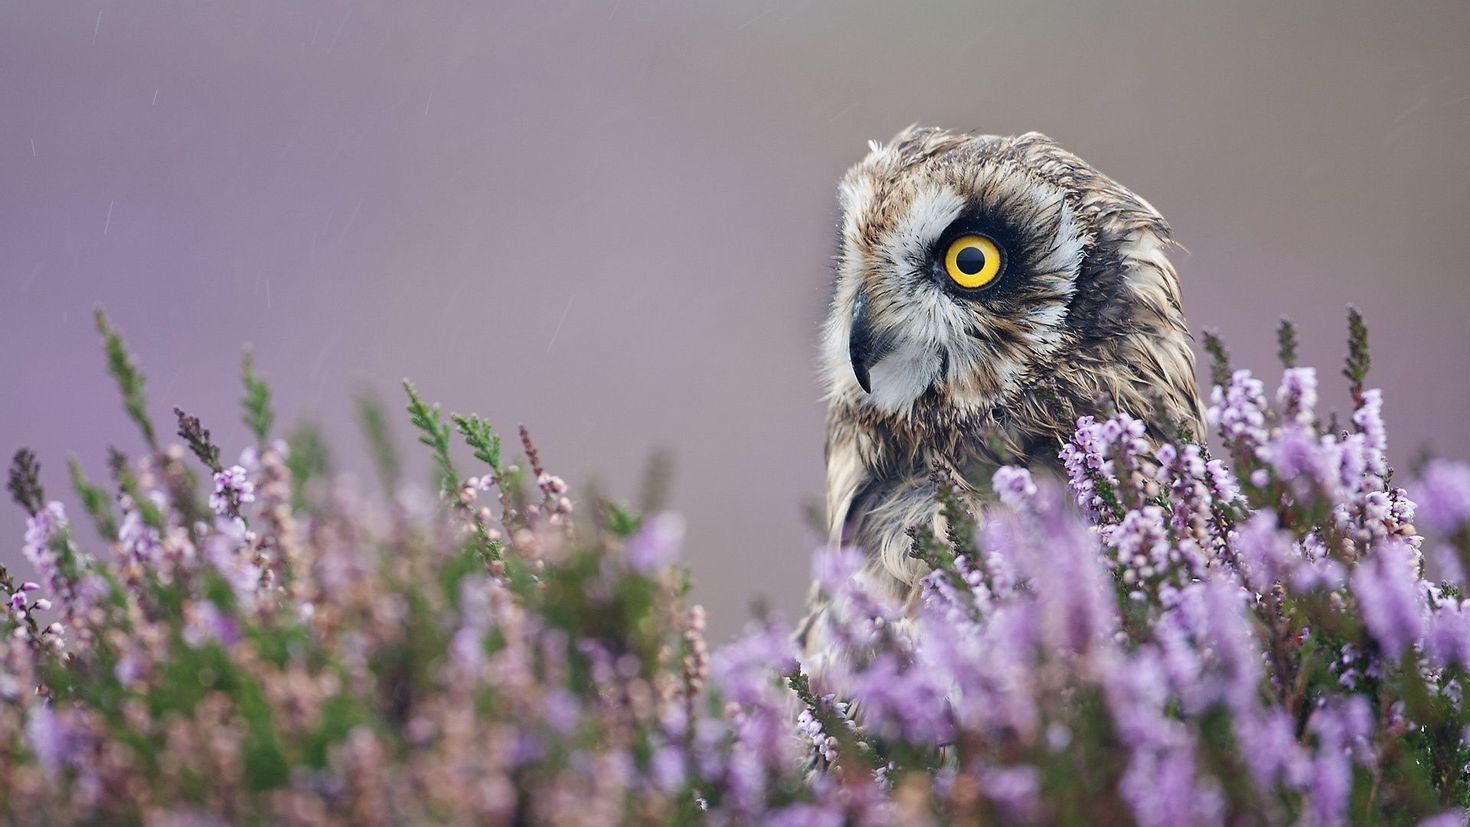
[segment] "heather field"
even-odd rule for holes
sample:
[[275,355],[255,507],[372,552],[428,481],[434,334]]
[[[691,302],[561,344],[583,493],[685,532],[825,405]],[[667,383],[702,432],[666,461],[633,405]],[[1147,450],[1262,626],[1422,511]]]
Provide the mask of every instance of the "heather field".
[[[790,618],[757,610],[734,642],[711,648],[681,560],[683,520],[651,503],[644,514],[592,494],[576,497],[526,431],[503,435],[477,416],[446,413],[405,383],[405,418],[433,460],[434,485],[404,484],[387,408],[364,401],[359,417],[383,484],[374,490],[333,474],[329,452],[357,444],[352,423],[278,424],[262,367],[244,360],[242,413],[253,444],[221,446],[183,409],[166,425],[152,420],[143,377],[121,338],[98,313],[106,360],[139,439],[112,451],[106,481],[23,449],[14,455],[7,488],[27,517],[24,570],[0,571],[0,821],[11,824],[520,825],[1463,824],[1470,799],[1470,711],[1462,697],[1470,659],[1470,465],[1427,457],[1408,470],[1388,467],[1382,396],[1371,381],[1366,325],[1353,310],[1343,374],[1296,365],[1295,330],[1282,323],[1279,371],[1238,370],[1212,336],[1211,434],[1152,440],[1130,415],[1078,419],[1070,442],[1057,446],[1065,476],[1004,467],[991,480],[994,504],[976,518],[958,508],[953,479],[934,477],[950,525],[945,537],[915,529],[915,554],[930,566],[920,606],[898,607],[856,585],[859,549],[816,549],[812,577],[836,607],[821,618],[837,649],[815,673],[797,657]],[[53,496],[69,485],[80,513]]]

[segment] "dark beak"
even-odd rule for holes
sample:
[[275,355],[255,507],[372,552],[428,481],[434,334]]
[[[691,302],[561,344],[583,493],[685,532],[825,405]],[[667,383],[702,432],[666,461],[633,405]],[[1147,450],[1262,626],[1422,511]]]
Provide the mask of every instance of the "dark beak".
[[851,324],[849,343],[849,354],[852,367],[858,383],[865,392],[871,393],[870,367],[882,358],[890,348],[884,337],[880,337],[875,334],[871,322],[868,299],[865,292],[859,292]]

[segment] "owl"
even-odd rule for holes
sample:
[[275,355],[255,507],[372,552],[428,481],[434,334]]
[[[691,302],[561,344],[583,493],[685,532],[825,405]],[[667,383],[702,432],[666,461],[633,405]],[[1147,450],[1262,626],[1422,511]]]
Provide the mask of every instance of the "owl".
[[[1202,412],[1176,271],[1167,257],[1172,245],[1170,226],[1153,206],[1040,133],[1004,137],[910,127],[886,144],[870,144],[871,153],[847,173],[839,185],[840,221],[835,283],[819,355],[828,398],[826,461],[828,541],[866,549],[865,585],[910,602],[927,567],[911,556],[911,528],[941,523],[933,479],[936,467],[956,481],[966,502],[978,509],[998,464],[1058,465],[1057,452],[1081,415],[1126,412],[1146,421],[1155,435],[1201,434]],[[809,652],[816,644],[808,638],[819,604],[798,636]]]

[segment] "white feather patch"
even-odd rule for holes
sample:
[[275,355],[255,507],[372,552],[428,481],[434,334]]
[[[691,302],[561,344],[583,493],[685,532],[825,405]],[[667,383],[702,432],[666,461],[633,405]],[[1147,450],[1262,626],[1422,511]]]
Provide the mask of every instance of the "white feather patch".
[[923,188],[914,195],[904,215],[897,223],[892,233],[881,245],[881,251],[887,262],[896,267],[922,264],[927,258],[930,247],[944,231],[961,213],[965,206],[965,198],[947,186],[934,185]]
[[868,399],[871,404],[889,413],[897,413],[907,410],[918,397],[924,393],[938,376],[941,366],[941,357],[933,345],[925,345],[905,339],[891,352],[870,368],[871,392]]

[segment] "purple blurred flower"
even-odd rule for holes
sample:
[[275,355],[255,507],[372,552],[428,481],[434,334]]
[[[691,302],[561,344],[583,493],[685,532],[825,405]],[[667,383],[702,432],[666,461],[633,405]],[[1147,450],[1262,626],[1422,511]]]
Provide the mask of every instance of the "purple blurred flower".
[[1040,806],[1041,774],[1037,768],[1027,765],[990,768],[982,774],[982,787],[987,798],[993,801],[1007,820],[1022,823],[1034,821]]
[[58,567],[59,557],[55,545],[63,540],[68,530],[68,521],[61,502],[51,501],[34,515],[27,518],[22,552],[26,559],[34,565],[53,593],[64,594],[67,589]]
[[858,703],[875,732],[905,739],[917,745],[937,745],[947,742],[951,734],[948,722],[946,695],[951,687],[941,671],[918,668],[901,668],[897,656],[892,653],[881,653],[861,670],[849,688],[852,699]]
[[239,629],[234,619],[222,612],[214,602],[207,600],[201,600],[191,604],[185,613],[185,623],[181,634],[188,645],[198,647],[210,642],[229,645],[239,639]]
[[45,773],[54,779],[59,773],[65,757],[67,738],[58,719],[51,706],[46,703],[38,703],[31,707],[25,726],[25,734],[26,744]]
[[814,804],[801,803],[789,806],[770,814],[764,821],[765,827],[842,827],[846,820],[841,810],[824,807]]
[[1346,813],[1352,785],[1351,758],[1371,729],[1372,718],[1365,699],[1360,696],[1354,696],[1345,700],[1326,704],[1313,713],[1310,728],[1318,743],[1307,789],[1307,824],[1334,825],[1346,823]]
[[1430,529],[1443,537],[1450,537],[1470,524],[1470,464],[1437,459],[1426,464],[1418,482],[1413,489],[1413,498],[1418,504],[1418,515]]
[[[123,495],[120,499],[122,517],[119,527],[119,541],[125,551],[132,559],[145,564],[157,564],[162,560],[163,550],[162,538],[158,529],[146,523],[136,504],[129,496]],[[161,505],[161,499],[153,504]]]
[[742,636],[716,650],[710,657],[710,674],[726,698],[740,704],[758,704],[770,697],[781,675],[791,672],[796,668],[796,652],[789,630],[776,623],[751,623]]
[[1426,642],[1428,653],[1434,663],[1441,666],[1454,664],[1464,668],[1470,668],[1470,600],[1453,601],[1445,599],[1430,615]]
[[678,558],[685,536],[685,522],[681,515],[670,512],[662,512],[647,517],[638,531],[627,540],[624,554],[629,566],[639,573],[649,574],[665,568]]
[[1005,465],[996,470],[992,479],[992,486],[1000,501],[1005,504],[1014,508],[1021,508],[1027,500],[1036,493],[1037,489],[1029,470],[1015,466]]
[[1237,528],[1230,536],[1230,547],[1235,554],[1245,581],[1254,592],[1261,594],[1269,592],[1273,585],[1285,577],[1295,555],[1291,546],[1290,538],[1277,530],[1277,516],[1271,512],[1259,512]]
[[850,587],[853,579],[861,569],[865,561],[865,556],[862,550],[852,547],[828,547],[819,549],[813,553],[811,570],[813,581],[829,594],[836,594]]
[[1417,552],[1400,538],[1389,538],[1377,544],[1371,552],[1358,562],[1351,575],[1351,587],[1366,625],[1387,655],[1394,660],[1416,644],[1423,636],[1427,607],[1418,576]]

